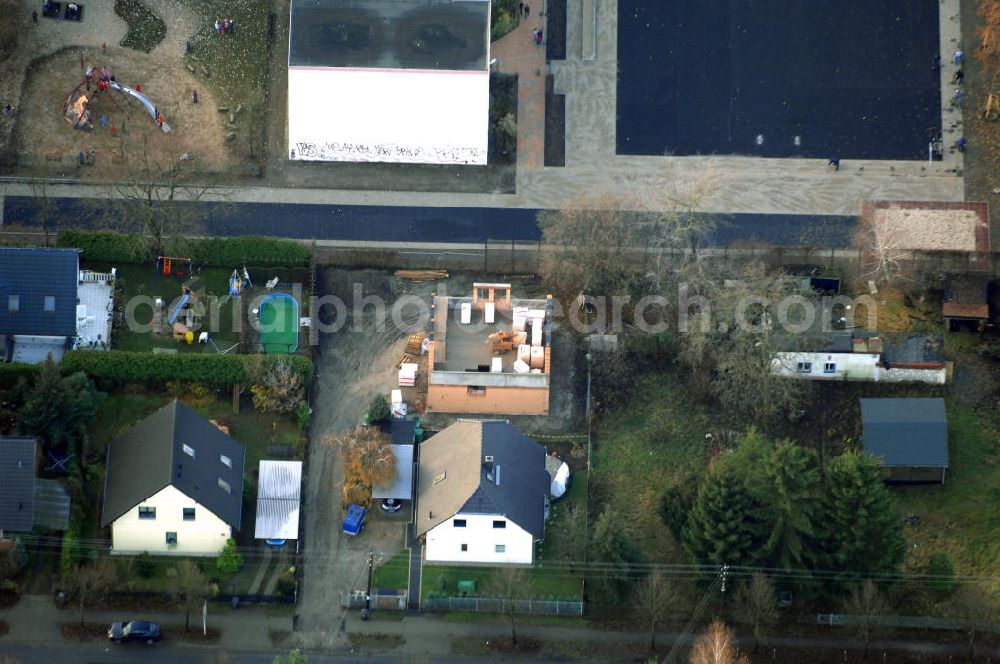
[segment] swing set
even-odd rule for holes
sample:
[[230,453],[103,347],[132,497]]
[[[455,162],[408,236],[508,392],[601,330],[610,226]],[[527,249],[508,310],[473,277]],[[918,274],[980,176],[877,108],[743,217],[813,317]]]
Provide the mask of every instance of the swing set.
[[[174,275],[178,277],[182,277],[193,274],[193,262],[191,258],[187,258],[164,256],[158,256],[156,264],[156,271],[166,276]],[[186,272],[183,266],[186,265]]]

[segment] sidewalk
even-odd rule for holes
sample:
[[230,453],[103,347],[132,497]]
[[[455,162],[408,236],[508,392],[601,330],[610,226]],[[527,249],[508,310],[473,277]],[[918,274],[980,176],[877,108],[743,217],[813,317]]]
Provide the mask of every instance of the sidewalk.
[[[219,646],[229,649],[252,650],[268,650],[274,648],[268,635],[271,630],[292,631],[292,620],[290,616],[269,616],[266,606],[244,606],[235,610],[227,605],[210,601],[208,609],[208,626],[220,632]],[[57,609],[50,595],[24,595],[14,607],[0,611],[0,619],[7,622],[10,629],[4,640],[24,642],[50,642],[63,640],[59,624],[77,622],[79,618],[79,608]],[[95,610],[86,611],[85,621],[89,623],[110,623],[127,619],[142,619],[168,626],[184,626],[185,617],[182,611],[149,613]],[[191,614],[192,631],[201,629],[202,613],[200,607]]]

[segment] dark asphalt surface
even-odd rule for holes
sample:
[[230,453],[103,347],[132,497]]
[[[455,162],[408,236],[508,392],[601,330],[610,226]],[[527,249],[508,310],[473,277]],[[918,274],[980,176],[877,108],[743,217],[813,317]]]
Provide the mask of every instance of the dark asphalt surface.
[[[265,235],[298,239],[353,240],[393,242],[480,243],[490,240],[538,241],[542,236],[536,220],[539,210],[518,208],[464,208],[318,205],[263,203],[178,203],[193,208],[192,215],[208,236]],[[786,246],[849,247],[858,218],[850,216],[732,214],[718,216],[720,224],[708,244],[723,246],[756,243]],[[74,198],[52,198],[53,220],[64,227],[98,229],[115,227],[101,220],[109,209],[120,215],[120,208],[109,208],[102,200]],[[3,226],[37,226],[38,198],[7,196],[4,203]]]
[[[621,154],[659,155],[738,154],[776,157],[926,159],[928,139],[941,133],[940,75],[932,66],[939,47],[938,0],[812,0],[803,3],[784,0],[620,0],[618,32],[618,100],[617,151]],[[947,73],[955,68],[946,62]]]

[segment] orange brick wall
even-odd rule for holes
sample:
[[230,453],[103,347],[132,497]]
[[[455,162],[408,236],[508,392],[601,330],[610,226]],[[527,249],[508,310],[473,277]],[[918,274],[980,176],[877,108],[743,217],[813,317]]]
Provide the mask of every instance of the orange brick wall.
[[508,415],[547,415],[549,410],[549,390],[545,388],[503,387],[487,387],[484,394],[470,395],[467,386],[437,385],[428,385],[427,410],[451,413],[499,414]]

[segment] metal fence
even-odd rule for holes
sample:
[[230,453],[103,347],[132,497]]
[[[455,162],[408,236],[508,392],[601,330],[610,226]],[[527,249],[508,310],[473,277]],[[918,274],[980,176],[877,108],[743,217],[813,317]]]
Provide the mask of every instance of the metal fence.
[[[868,617],[848,614],[817,614],[816,621],[818,625],[845,626],[850,626],[865,622],[888,627],[912,629],[930,629],[963,630],[968,629],[969,622],[954,619],[926,616],[901,616],[893,615]],[[977,624],[977,629],[986,632],[1000,633],[1000,624],[988,621],[982,621]]]
[[[407,592],[402,590],[397,593],[392,594],[380,593],[376,593],[371,596],[371,605],[374,610],[406,610]],[[345,594],[342,603],[343,607],[349,609],[359,609],[367,607],[367,599],[365,593],[360,591]]]
[[[430,597],[422,602],[421,608],[430,611],[462,611],[492,613],[506,613],[509,600],[494,598],[466,597]],[[583,616],[583,602],[570,600],[514,600],[515,612],[521,614],[544,615]]]

